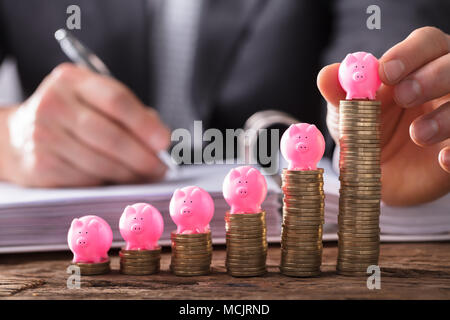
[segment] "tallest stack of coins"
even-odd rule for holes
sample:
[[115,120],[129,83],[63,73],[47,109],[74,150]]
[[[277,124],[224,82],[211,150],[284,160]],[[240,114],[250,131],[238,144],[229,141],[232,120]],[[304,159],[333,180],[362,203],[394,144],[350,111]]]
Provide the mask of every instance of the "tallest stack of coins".
[[340,101],[340,117],[339,121],[340,135],[340,200],[338,221],[339,225],[339,252],[337,266],[337,271],[342,274],[351,275],[366,275],[367,267],[378,264],[379,250],[379,236],[380,232],[379,223],[381,190],[380,145],[380,102],[367,100]]
[[378,73],[379,65],[378,61],[372,54],[364,52],[349,53],[339,66],[338,78],[342,87],[346,92],[346,100],[341,100],[339,109],[340,179],[340,197],[338,223],[339,227],[337,272],[341,274],[355,276],[365,276],[370,265],[378,265],[380,232],[379,223],[381,191],[380,142],[380,102],[374,101],[377,89],[382,85]]

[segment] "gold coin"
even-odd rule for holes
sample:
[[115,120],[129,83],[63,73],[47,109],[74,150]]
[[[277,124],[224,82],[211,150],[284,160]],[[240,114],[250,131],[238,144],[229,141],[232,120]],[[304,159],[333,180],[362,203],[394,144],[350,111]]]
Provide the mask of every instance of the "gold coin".
[[156,260],[158,261],[142,262],[136,262],[124,261],[120,261],[121,266],[122,265],[131,266],[141,267],[148,266],[154,266],[160,263],[160,260]]
[[367,186],[359,186],[357,185],[349,186],[344,185],[340,187],[342,188],[349,191],[354,191],[363,192],[361,191],[368,192],[374,192],[381,191],[381,185]]
[[283,271],[298,272],[305,273],[312,272],[310,273],[319,271],[320,273],[320,266],[315,269],[316,270],[311,270],[311,268],[303,268],[287,266],[280,266],[280,270],[281,268],[283,273]]
[[210,272],[210,270],[197,272],[182,271],[178,270],[175,270],[171,272],[177,276],[184,276],[188,277],[193,276],[199,276],[208,275]]
[[229,241],[243,242],[244,241],[266,241],[266,235],[267,234],[263,233],[259,235],[248,235],[244,234],[238,235],[232,235],[226,234],[226,240]]
[[283,214],[292,215],[299,215],[303,214],[312,213],[318,215],[322,215],[324,212],[324,205],[319,203],[320,204],[295,204],[295,205],[283,203]]
[[373,249],[367,250],[369,249],[347,248],[339,248],[341,247],[338,248],[339,256],[348,254],[351,255],[351,254],[356,255],[362,255],[366,254],[368,255],[379,254],[379,248],[377,249]]

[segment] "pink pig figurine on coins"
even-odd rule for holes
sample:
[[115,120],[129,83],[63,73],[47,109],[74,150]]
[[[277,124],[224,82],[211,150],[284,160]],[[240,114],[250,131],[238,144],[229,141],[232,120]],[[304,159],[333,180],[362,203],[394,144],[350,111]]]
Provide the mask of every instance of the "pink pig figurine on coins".
[[288,170],[317,170],[317,164],[323,156],[325,149],[325,141],[323,136],[316,126],[306,123],[300,123],[291,125],[282,136],[280,144],[281,153],[288,162]]
[[183,188],[175,190],[170,202],[170,214],[174,222],[177,226],[177,234],[183,234],[206,233],[211,229],[209,225],[214,213],[214,203],[209,193],[200,187],[192,186],[188,186]]
[[74,257],[72,261],[74,263],[99,263],[108,260],[108,252],[112,243],[112,231],[108,223],[103,219],[97,216],[89,215],[79,218],[75,218],[72,222],[68,234],[68,244],[70,249],[73,253]]
[[267,193],[267,183],[263,175],[256,169],[250,166],[240,166],[242,167],[233,168],[226,176],[223,183],[223,194],[226,201],[231,207],[230,212],[231,214],[240,213],[256,213],[261,212],[261,203],[265,200]]
[[120,233],[126,242],[125,250],[155,250],[158,246],[158,241],[162,234],[163,233],[164,225],[163,219],[160,212],[156,208],[149,204],[145,203],[137,203],[126,207],[120,219],[119,224]]
[[377,91],[381,84],[378,72],[378,68],[379,64],[377,59],[372,54],[364,52],[358,52],[354,53],[351,53],[347,55],[340,65],[338,75],[339,81],[342,87],[347,92],[346,98],[347,100],[356,99],[367,99],[374,100],[376,91]]

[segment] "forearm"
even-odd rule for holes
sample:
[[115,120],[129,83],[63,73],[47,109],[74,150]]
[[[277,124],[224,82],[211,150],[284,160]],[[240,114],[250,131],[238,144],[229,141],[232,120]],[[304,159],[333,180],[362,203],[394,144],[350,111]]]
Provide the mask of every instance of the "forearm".
[[10,145],[10,140],[8,124],[8,120],[10,115],[18,106],[13,105],[13,106],[4,107],[0,107],[0,181],[8,180],[6,175],[7,169],[7,165],[6,160],[9,153]]

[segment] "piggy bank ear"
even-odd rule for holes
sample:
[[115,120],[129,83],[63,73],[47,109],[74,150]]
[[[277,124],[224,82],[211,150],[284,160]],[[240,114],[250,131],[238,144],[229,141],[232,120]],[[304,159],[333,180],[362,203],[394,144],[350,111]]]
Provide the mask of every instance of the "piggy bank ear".
[[90,221],[88,225],[88,228],[93,228],[98,229],[100,225],[99,221],[94,219]]
[[185,192],[180,189],[176,189],[173,196],[174,196],[175,199],[178,199],[186,196]]
[[73,220],[71,224],[71,228],[78,228],[82,226],[83,224],[84,223],[80,220],[76,218],[74,219]]
[[146,205],[143,209],[142,212],[145,214],[151,215],[152,213],[152,207],[150,205]]
[[314,133],[317,129],[315,125],[311,124],[313,125],[309,125],[306,130],[306,132],[310,133]]
[[136,214],[136,212],[135,208],[131,206],[127,206],[124,211],[125,212],[125,216],[127,217],[132,214]]
[[194,198],[201,197],[202,192],[200,188],[196,187],[197,188],[194,188],[191,194],[191,197]]
[[292,124],[288,129],[290,138],[291,137],[297,135],[299,132],[300,131],[298,126],[294,124]]
[[236,169],[232,169],[230,173],[230,179],[233,180],[241,176],[240,172]]
[[346,65],[348,66],[349,65],[353,63],[357,62],[358,59],[352,54],[347,54],[347,55],[344,60]]
[[258,171],[258,170],[252,167],[252,168],[248,170],[247,175],[248,178],[257,177],[259,172]]
[[362,60],[370,64],[374,62],[375,61],[375,57],[371,54],[370,53],[366,53],[363,58]]

